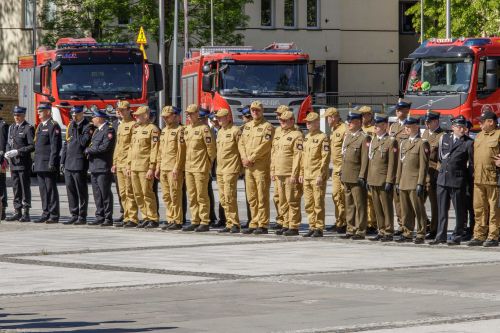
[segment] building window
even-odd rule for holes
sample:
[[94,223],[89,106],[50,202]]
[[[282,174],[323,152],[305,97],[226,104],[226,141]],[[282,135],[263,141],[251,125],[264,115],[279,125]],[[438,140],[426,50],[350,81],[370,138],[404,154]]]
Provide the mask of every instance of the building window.
[[407,15],[406,12],[410,7],[414,6],[417,2],[418,1],[409,1],[407,2],[401,2],[400,5],[400,15],[399,13],[400,21],[400,33],[403,34],[415,34],[416,32],[413,26],[412,22],[414,15]]
[[319,26],[319,0],[307,0],[307,27],[310,28],[318,28]]
[[261,0],[261,26],[266,27],[272,27],[273,25],[273,8],[273,4],[274,0]]
[[24,28],[28,29],[32,29],[33,27],[33,18],[34,10],[35,0],[24,0]]
[[295,27],[296,25],[296,0],[285,0],[284,3],[284,26],[287,27]]
[[118,24],[121,25],[126,25],[130,23],[130,17],[127,15],[122,15],[118,16]]

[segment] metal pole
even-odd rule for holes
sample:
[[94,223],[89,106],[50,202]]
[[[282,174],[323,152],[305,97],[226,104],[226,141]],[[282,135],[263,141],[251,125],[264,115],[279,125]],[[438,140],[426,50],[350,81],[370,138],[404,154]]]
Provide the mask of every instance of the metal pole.
[[[159,0],[159,23],[160,21],[159,30],[159,63],[162,69],[162,77],[165,78],[165,31],[165,21],[164,4],[164,0]],[[161,114],[161,111],[165,104],[165,90],[159,91],[159,107],[158,114]],[[163,120],[161,116],[159,118],[158,116],[160,128],[163,127]]]
[[33,54],[34,54],[36,50],[37,40],[37,10],[36,5],[37,7],[36,0],[30,0],[32,1],[33,9],[33,21],[32,25],[33,29],[33,37],[32,44]]
[[211,0],[211,46],[214,46],[214,23],[213,0]]
[[177,57],[178,29],[178,0],[174,0],[175,4],[174,11],[174,21],[173,44],[173,58],[172,79],[172,104],[173,106],[177,106]]
[[188,21],[188,0],[184,0],[184,39],[185,55],[186,59],[188,56],[189,48],[189,44]]
[[425,36],[424,31],[424,0],[421,0],[421,45],[424,41]]
[[446,38],[451,38],[451,0],[446,0]]

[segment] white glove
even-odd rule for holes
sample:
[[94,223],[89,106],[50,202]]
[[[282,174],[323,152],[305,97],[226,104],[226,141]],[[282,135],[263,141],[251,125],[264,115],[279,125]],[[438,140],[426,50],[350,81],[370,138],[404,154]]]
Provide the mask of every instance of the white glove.
[[15,157],[19,154],[18,151],[19,150],[11,150],[5,153],[5,157],[10,159],[11,158]]

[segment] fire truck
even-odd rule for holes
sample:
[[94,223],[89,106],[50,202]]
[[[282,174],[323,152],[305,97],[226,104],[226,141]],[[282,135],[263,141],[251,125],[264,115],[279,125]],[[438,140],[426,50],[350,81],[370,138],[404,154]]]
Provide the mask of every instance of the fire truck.
[[18,60],[19,80],[19,104],[28,108],[27,120],[34,124],[38,122],[35,106],[41,102],[52,102],[52,116],[61,126],[63,130],[70,120],[69,112],[72,105],[83,105],[87,115],[94,109],[106,110],[109,114],[113,114],[118,100],[123,99],[129,100],[133,109],[148,103],[155,93],[163,89],[163,81],[161,68],[158,64],[150,63],[145,60],[142,52],[135,44],[127,43],[98,43],[92,38],[75,39],[71,38],[60,38],[56,44],[56,49],[48,49],[42,46],[37,49],[34,55],[21,56]]
[[279,105],[287,105],[292,109],[299,124],[304,123],[307,113],[312,110],[312,99],[309,93],[308,78],[308,55],[300,50],[294,49],[294,43],[274,43],[264,49],[257,49],[247,46],[226,46],[204,47],[197,49],[192,49],[189,56],[184,59],[181,82],[181,103],[183,108],[192,103],[196,103],[213,112],[221,108],[227,108],[232,114],[234,123],[239,124],[238,111],[249,105],[255,100],[260,100],[264,106],[264,117],[273,123],[277,123],[274,112]]
[[448,125],[451,118],[461,115],[474,122],[474,129],[478,129],[477,119],[485,107],[489,107],[500,117],[500,37],[486,38],[432,39],[425,42],[405,59],[401,63],[400,89],[406,99],[412,102],[411,112],[415,114],[424,114],[428,108],[441,113],[443,125]]

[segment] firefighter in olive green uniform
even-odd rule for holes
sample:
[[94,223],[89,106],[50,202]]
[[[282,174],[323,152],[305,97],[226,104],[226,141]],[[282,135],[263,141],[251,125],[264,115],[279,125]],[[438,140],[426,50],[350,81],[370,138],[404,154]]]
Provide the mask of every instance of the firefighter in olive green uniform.
[[499,190],[497,185],[498,173],[495,163],[495,158],[500,152],[500,130],[496,128],[497,121],[497,117],[495,113],[487,108],[480,117],[481,127],[481,131],[476,137],[474,143],[474,185],[473,202],[475,217],[475,222],[473,238],[468,244],[470,246],[478,246],[482,245],[486,247],[498,246],[500,210],[498,206]]
[[330,145],[330,141],[327,135],[320,131],[319,115],[311,111],[306,118],[307,127],[309,131],[304,140],[302,159],[303,188],[304,194],[305,210],[308,217],[309,231],[303,237],[322,237],[325,224],[325,197],[326,187],[329,171]]
[[323,117],[327,119],[331,133],[330,137],[331,159],[333,165],[332,180],[332,198],[334,205],[336,222],[335,220],[334,232],[345,233],[346,229],[345,210],[345,199],[344,186],[341,181],[342,155],[342,146],[347,128],[345,124],[341,119],[339,114],[336,108],[331,107],[326,110]]
[[419,244],[424,243],[426,228],[425,199],[425,183],[427,175],[430,147],[427,141],[421,139],[419,127],[420,118],[409,115],[405,121],[405,127],[409,137],[401,141],[399,152],[399,161],[396,179],[396,187],[399,192],[403,227],[403,233],[395,242],[411,242],[413,239],[412,234],[415,227],[415,218],[417,223],[417,234],[414,243]]
[[115,226],[135,227],[138,223],[138,207],[134,195],[131,179],[127,174],[128,160],[128,154],[131,144],[134,127],[136,123],[131,114],[130,105],[128,101],[118,101],[116,112],[121,115],[122,120],[120,122],[118,126],[116,135],[117,139],[113,156],[113,161],[112,172],[116,174],[116,178],[118,183],[118,194],[124,210],[123,213],[123,222],[119,222],[115,223]]
[[276,181],[279,195],[279,210],[284,222],[282,230],[277,230],[276,234],[288,236],[295,236],[299,234],[299,229],[301,218],[300,204],[302,195],[302,186],[299,182],[299,177],[301,177],[301,161],[303,146],[303,136],[301,132],[294,129],[294,114],[290,111],[284,111],[279,117],[281,129],[279,137],[275,135],[272,146],[271,161],[271,178]]
[[191,224],[183,229],[183,231],[189,231],[204,232],[209,231],[210,215],[209,208],[208,183],[211,178],[210,172],[214,161],[216,157],[216,144],[211,131],[208,125],[203,124],[199,118],[199,109],[197,104],[192,104],[187,107],[186,112],[189,123],[185,130],[186,152],[185,173],[186,185],[189,201],[189,206],[191,214]]
[[227,232],[236,233],[240,233],[240,224],[238,211],[237,192],[237,183],[239,175],[241,171],[241,160],[238,149],[238,145],[241,135],[240,129],[232,124],[232,116],[227,109],[223,108],[217,111],[216,116],[221,126],[218,132],[217,139],[217,168],[216,172],[220,201],[224,210],[226,218],[226,227],[219,232],[223,233]]
[[[375,129],[374,126],[374,118],[372,108],[368,106],[362,106],[358,109],[362,114],[362,130],[367,134],[373,139]],[[372,196],[371,192],[368,192],[367,199],[367,234],[375,234],[377,229],[377,224],[376,215],[374,209]]]
[[426,182],[426,196],[428,196],[431,208],[431,216],[429,229],[429,233],[426,237],[426,239],[435,239],[438,225],[438,204],[437,191],[438,165],[439,158],[438,153],[439,142],[444,133],[444,132],[440,127],[440,113],[430,110],[428,110],[425,117],[425,123],[427,128],[422,135],[422,139],[427,140],[430,146],[429,163],[428,175]]
[[398,150],[397,141],[387,133],[388,125],[388,116],[384,114],[376,114],[374,118],[375,122],[375,131],[369,149],[369,164],[367,180],[371,194],[372,194],[374,210],[376,217],[378,228],[378,235],[369,240],[388,242],[393,240],[394,222],[393,199],[393,189],[397,168],[397,154]]
[[347,119],[348,123],[348,131],[345,136],[342,148],[343,162],[342,166],[341,179],[345,187],[346,220],[347,224],[347,232],[342,238],[358,240],[365,238],[367,221],[366,210],[367,195],[366,182],[368,163],[368,150],[371,138],[361,130],[361,120],[362,116],[359,111],[351,111]]
[[253,120],[244,125],[239,143],[239,150],[243,166],[245,167],[246,191],[251,210],[251,221],[248,228],[242,232],[246,234],[267,234],[269,226],[269,212],[270,166],[272,142],[274,133],[274,129],[272,125],[263,118],[263,104],[259,101],[253,101],[250,108]]
[[186,147],[184,135],[184,127],[179,124],[179,116],[181,113],[181,109],[171,106],[165,106],[161,112],[165,125],[161,132],[155,176],[161,183],[163,198],[166,208],[166,214],[167,224],[162,226],[162,230],[178,230],[182,229],[183,217],[182,189],[184,180],[184,171],[186,155]]
[[128,153],[128,169],[130,174],[135,200],[142,214],[142,222],[136,227],[143,228],[157,228],[159,219],[156,198],[153,189],[154,174],[156,169],[160,132],[156,125],[150,122],[150,111],[148,106],[140,106],[135,113],[137,122],[133,129],[131,144]]

